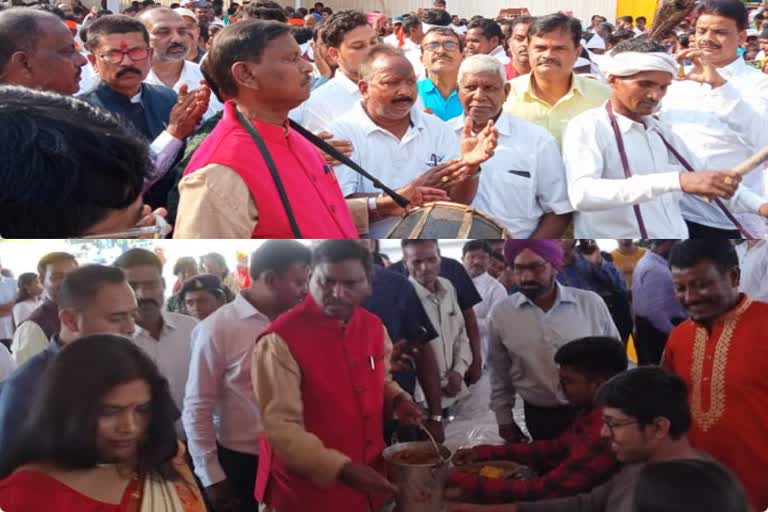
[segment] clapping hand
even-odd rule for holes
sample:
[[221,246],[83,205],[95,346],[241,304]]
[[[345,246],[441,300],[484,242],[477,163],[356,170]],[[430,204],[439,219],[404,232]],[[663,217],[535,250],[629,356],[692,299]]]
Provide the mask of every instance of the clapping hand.
[[498,133],[492,120],[489,120],[486,126],[477,134],[473,134],[473,123],[470,117],[467,117],[462,132],[460,142],[460,147],[463,161],[468,167],[475,168],[492,157],[497,146],[498,140]]

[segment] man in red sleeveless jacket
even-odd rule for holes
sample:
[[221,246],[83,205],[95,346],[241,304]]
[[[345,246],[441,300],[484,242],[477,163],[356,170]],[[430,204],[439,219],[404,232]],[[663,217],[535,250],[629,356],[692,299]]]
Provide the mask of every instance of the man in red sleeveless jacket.
[[391,379],[389,362],[392,349],[391,341],[380,319],[359,306],[370,293],[371,257],[365,248],[350,240],[324,241],[314,252],[310,292],[305,301],[276,319],[258,341],[253,357],[252,380],[264,423],[265,434],[260,449],[260,461],[256,486],[256,498],[274,512],[378,512],[397,489],[381,475],[381,453],[384,447],[382,432],[385,411],[395,411],[401,422],[414,424],[421,421],[422,413],[407,394]]
[[[180,197],[175,234],[175,238],[357,238],[357,230],[333,171],[313,144],[288,127],[288,112],[309,97],[311,65],[301,58],[301,52],[287,25],[275,22],[249,21],[229,26],[217,35],[217,43],[206,57],[206,67],[221,95],[228,98],[222,119],[195,152],[179,184]],[[255,128],[266,151],[262,151],[242,123],[243,118]],[[278,174],[281,186],[277,184],[274,174]],[[295,224],[288,213],[290,207]]]

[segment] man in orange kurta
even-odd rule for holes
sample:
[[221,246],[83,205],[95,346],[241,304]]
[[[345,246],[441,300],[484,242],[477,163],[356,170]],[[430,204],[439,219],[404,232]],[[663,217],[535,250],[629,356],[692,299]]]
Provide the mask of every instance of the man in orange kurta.
[[690,442],[694,448],[707,452],[731,469],[740,480],[757,511],[765,511],[768,507],[768,391],[768,303],[754,301],[738,291],[739,279],[739,265],[737,255],[728,240],[689,239],[675,248],[670,256],[670,264],[678,299],[690,315],[690,319],[681,324],[671,332],[661,364],[679,375],[688,385],[693,422],[690,433]]

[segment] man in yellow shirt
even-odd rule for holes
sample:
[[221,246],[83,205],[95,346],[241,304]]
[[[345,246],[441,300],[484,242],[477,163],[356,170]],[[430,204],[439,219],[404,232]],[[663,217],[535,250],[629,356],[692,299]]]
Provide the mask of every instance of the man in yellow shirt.
[[632,277],[634,269],[638,262],[646,252],[646,249],[639,246],[631,239],[620,239],[618,240],[619,247],[611,253],[613,260],[614,266],[623,274],[627,288],[627,290],[631,290],[632,284]]
[[571,119],[582,112],[602,105],[610,95],[610,88],[600,82],[573,73],[573,68],[582,50],[580,43],[582,35],[581,23],[576,19],[561,13],[557,13],[536,18],[529,28],[528,36],[529,46],[529,58],[532,68],[532,72],[509,81],[512,87],[503,109],[512,114],[547,128],[560,144],[564,127]]

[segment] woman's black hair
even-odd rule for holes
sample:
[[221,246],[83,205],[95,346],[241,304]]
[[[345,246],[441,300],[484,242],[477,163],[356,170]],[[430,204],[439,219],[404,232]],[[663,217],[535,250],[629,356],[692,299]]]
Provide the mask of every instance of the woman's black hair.
[[0,459],[0,478],[6,477],[23,464],[44,463],[60,468],[75,470],[92,468],[101,463],[107,462],[100,451],[97,439],[98,424],[103,397],[115,387],[139,380],[144,381],[151,389],[151,416],[145,436],[139,447],[137,471],[143,475],[155,475],[167,480],[175,480],[181,478],[172,461],[179,451],[175,423],[180,414],[170,393],[168,382],[144,351],[127,338],[113,335],[95,335],[79,339],[66,346],[52,361],[46,371],[40,392],[35,396],[31,414],[12,453]]

